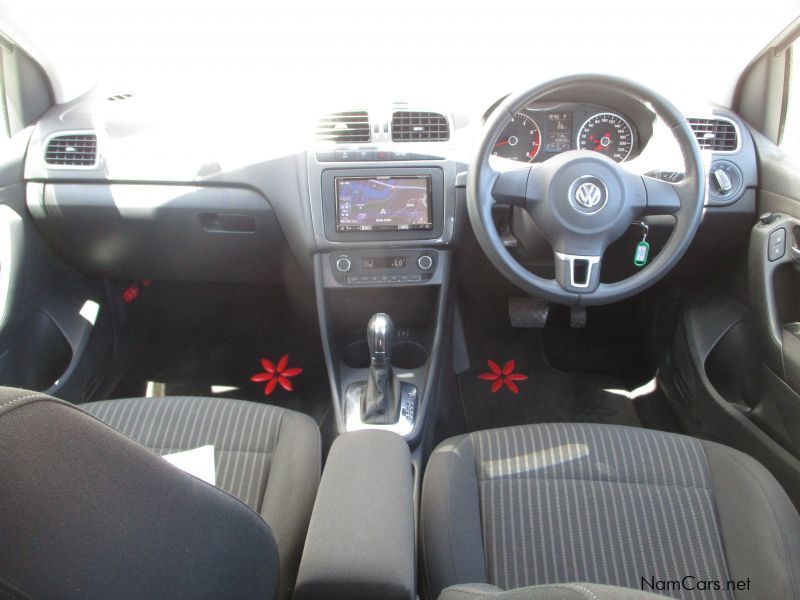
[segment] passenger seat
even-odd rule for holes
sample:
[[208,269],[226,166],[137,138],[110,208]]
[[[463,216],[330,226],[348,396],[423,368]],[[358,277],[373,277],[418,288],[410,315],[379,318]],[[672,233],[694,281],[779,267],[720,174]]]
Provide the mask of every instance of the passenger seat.
[[[24,425],[32,430],[46,426],[47,418],[38,424],[33,418],[37,410],[28,403],[37,402],[39,413],[49,404],[47,412],[68,415],[67,420],[94,420],[81,413],[81,409],[150,450],[160,455],[214,445],[217,486],[257,512],[270,527],[277,546],[279,561],[279,597],[286,598],[291,594],[320,477],[320,433],[314,420],[301,413],[263,404],[219,398],[191,397],[140,398],[94,402],[75,407],[40,394],[0,387],[0,417],[8,420],[3,410],[18,407],[16,412],[31,413]],[[140,534],[146,537],[158,534],[159,523],[142,521],[140,531],[118,531],[120,538],[117,550],[131,560],[131,568],[135,568]],[[87,469],[98,462],[113,461],[117,443],[114,436],[100,436],[112,447],[110,456],[104,456],[103,444],[93,447],[94,456],[86,456]],[[168,489],[152,488],[151,503],[157,504],[177,502]],[[53,438],[47,441],[52,448],[42,448],[45,457],[53,450],[72,443],[81,446],[86,441]],[[91,524],[87,524],[87,536],[75,542],[77,548],[94,543]],[[81,509],[66,503],[63,507],[63,520],[70,520],[73,510],[81,515]],[[59,487],[44,486],[37,492],[59,496]],[[197,549],[186,546],[184,559],[190,563]],[[87,497],[102,493],[103,484],[94,489],[85,489]],[[0,475],[0,504],[8,488]],[[131,474],[131,482],[146,477],[147,473]],[[127,507],[107,506],[110,515]],[[235,560],[235,555],[221,555],[219,560]],[[104,498],[92,497],[89,502],[103,504]],[[33,552],[33,548],[18,547],[18,551]],[[37,533],[44,538],[49,534],[44,529]],[[94,575],[86,573],[87,585]],[[249,548],[244,547],[236,551],[247,553]],[[14,441],[5,436],[4,445]],[[186,511],[190,512],[197,507],[186,506]],[[109,532],[98,532],[101,538]],[[197,527],[208,526],[198,521]]]

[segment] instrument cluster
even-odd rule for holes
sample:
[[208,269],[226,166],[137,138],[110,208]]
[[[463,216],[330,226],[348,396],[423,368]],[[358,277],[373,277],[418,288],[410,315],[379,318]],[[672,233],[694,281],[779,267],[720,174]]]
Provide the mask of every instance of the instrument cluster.
[[545,105],[532,105],[516,113],[494,144],[492,155],[520,162],[540,162],[565,151],[576,149],[589,150],[603,154],[617,162],[622,162],[637,155],[639,151],[639,137],[631,119],[622,113],[602,106],[582,103],[560,103]]

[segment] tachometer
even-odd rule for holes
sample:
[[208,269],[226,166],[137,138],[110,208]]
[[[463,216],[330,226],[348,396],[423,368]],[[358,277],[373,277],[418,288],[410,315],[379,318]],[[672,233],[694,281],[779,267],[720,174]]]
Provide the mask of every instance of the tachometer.
[[492,154],[501,157],[522,162],[532,162],[538,154],[541,147],[541,140],[540,129],[532,117],[522,113],[516,113],[509,124],[505,128],[493,147]]
[[578,129],[577,148],[595,151],[604,154],[617,162],[621,162],[627,159],[631,152],[633,145],[633,133],[629,124],[619,115],[607,112],[593,115]]

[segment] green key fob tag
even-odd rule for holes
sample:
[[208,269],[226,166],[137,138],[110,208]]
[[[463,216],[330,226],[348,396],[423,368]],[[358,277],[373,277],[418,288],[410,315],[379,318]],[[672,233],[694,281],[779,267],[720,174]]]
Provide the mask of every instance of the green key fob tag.
[[648,260],[650,244],[646,241],[642,241],[637,244],[636,248],[633,262],[636,267],[642,267],[646,265]]

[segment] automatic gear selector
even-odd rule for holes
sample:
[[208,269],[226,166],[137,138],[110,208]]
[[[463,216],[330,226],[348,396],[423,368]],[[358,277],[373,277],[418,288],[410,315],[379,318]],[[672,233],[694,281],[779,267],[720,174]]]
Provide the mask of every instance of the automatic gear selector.
[[382,313],[377,313],[369,320],[367,328],[367,338],[370,354],[369,377],[363,392],[361,403],[361,414],[363,423],[380,424],[391,424],[397,421],[399,406],[398,397],[400,392],[394,388],[400,386],[393,375],[390,362],[391,356],[391,347],[394,331],[394,325],[389,315]]
[[[357,381],[347,387],[346,394],[346,401],[348,408],[347,414],[355,418],[353,423],[348,415],[348,427],[362,428],[374,426],[392,429],[403,435],[413,428],[416,417],[418,394],[418,387],[398,376],[391,363],[392,347],[395,337],[395,328],[391,317],[384,313],[376,313],[370,319],[367,326],[367,343],[369,348],[370,360],[366,381]],[[399,373],[403,376],[403,368]]]

